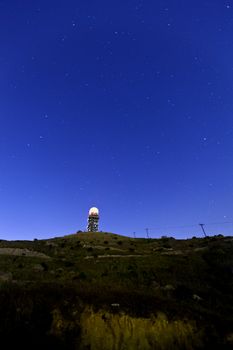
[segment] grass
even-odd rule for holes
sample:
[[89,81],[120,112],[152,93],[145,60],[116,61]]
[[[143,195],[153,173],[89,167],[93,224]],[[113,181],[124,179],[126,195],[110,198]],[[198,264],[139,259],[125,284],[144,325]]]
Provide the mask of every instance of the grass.
[[185,349],[194,349],[202,345],[202,336],[197,335],[197,329],[194,321],[185,322],[181,320],[175,321],[168,321],[167,317],[161,313],[148,319],[144,318],[137,318],[124,314],[114,314],[102,311],[94,312],[91,308],[87,308],[82,314],[81,319],[82,345],[84,349],[97,350],[121,350],[125,349],[130,350],[138,349],[145,350],[151,350],[156,349],[161,350],[172,349],[176,350]]
[[[107,233],[79,233],[72,235],[45,240],[23,241],[0,241],[0,336],[14,339],[20,328],[24,339],[30,340],[30,349],[41,343],[54,345],[57,349],[121,349],[119,344],[125,344],[122,349],[195,349],[208,347],[226,349],[232,347],[233,319],[233,283],[232,279],[233,257],[233,237],[218,236],[200,239],[180,240],[164,237],[160,239],[135,239]],[[20,249],[26,249],[44,254],[50,258],[25,256]],[[4,254],[4,248],[18,248],[17,255]],[[41,341],[32,345],[33,341],[39,337]],[[116,309],[111,304],[120,304]]]

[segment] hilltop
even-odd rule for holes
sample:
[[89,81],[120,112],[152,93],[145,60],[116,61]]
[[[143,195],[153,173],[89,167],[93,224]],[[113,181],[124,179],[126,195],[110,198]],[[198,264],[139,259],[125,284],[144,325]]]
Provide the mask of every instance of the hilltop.
[[0,241],[0,336],[13,346],[14,339],[23,343],[24,349],[56,346],[57,349],[117,349],[191,349],[217,348],[230,349],[233,345],[233,237],[219,236],[182,240],[166,237],[159,239],[136,239],[109,233],[78,233],[50,239],[29,241]]

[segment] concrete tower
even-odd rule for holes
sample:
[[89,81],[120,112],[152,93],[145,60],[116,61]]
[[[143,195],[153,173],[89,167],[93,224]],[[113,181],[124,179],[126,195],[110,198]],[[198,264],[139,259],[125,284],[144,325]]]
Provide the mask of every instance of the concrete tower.
[[89,211],[88,219],[88,223],[87,230],[89,232],[98,232],[99,216],[99,211],[96,207],[92,207]]

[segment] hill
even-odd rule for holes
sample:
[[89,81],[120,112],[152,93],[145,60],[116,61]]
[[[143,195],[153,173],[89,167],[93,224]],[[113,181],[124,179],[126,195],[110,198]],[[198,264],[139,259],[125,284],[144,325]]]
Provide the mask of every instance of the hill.
[[233,345],[233,237],[218,236],[185,240],[164,237],[160,239],[135,239],[110,233],[80,233],[45,240],[23,241],[0,241],[0,334],[2,341],[6,341],[9,348],[22,344],[25,349],[37,348],[76,349],[106,350],[135,349],[204,349],[208,347],[212,349],[231,349]]

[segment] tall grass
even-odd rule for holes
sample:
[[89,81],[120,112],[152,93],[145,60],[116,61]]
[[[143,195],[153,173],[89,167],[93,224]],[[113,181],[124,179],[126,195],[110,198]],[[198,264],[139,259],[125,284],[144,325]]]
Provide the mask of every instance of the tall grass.
[[164,314],[160,313],[156,317],[152,316],[150,319],[140,318],[135,318],[125,314],[114,314],[101,311],[95,313],[89,306],[83,313],[81,317],[82,342],[82,349],[99,350],[169,350],[167,349],[178,350],[184,349],[191,350],[201,346],[201,336],[197,331],[195,324],[191,322],[186,322],[181,320],[173,321],[169,321]]

